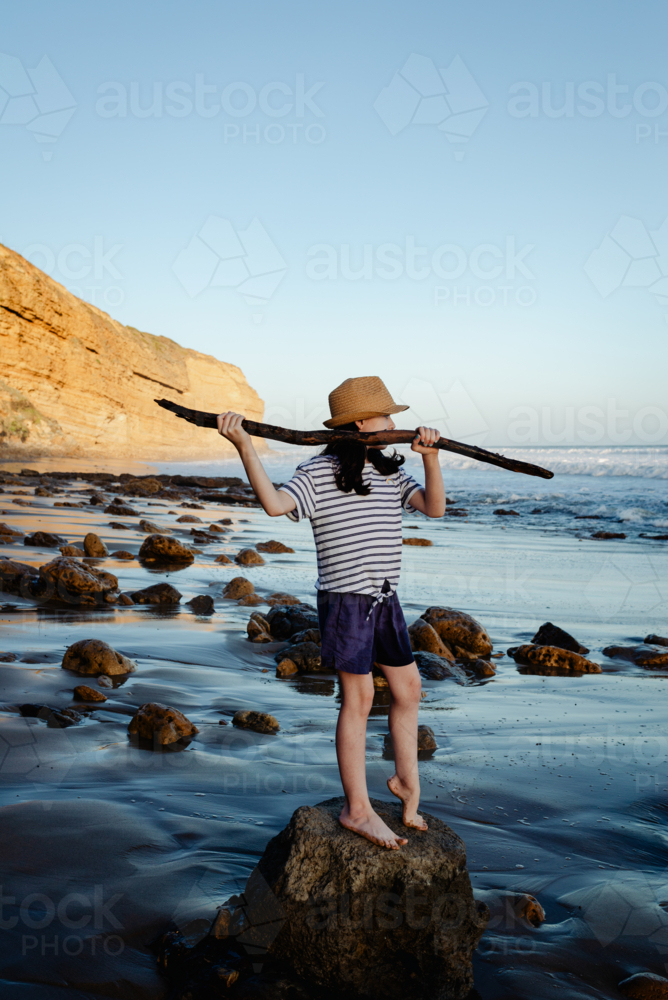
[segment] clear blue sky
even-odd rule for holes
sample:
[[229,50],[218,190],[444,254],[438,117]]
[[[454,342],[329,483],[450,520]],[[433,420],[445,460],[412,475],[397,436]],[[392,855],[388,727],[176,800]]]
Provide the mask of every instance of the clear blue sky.
[[405,421],[431,420],[455,436],[488,443],[565,443],[668,443],[667,364],[668,318],[668,229],[652,238],[668,216],[668,64],[664,53],[668,17],[664,2],[487,2],[249,3],[24,2],[2,13],[0,146],[3,179],[0,241],[48,269],[56,279],[126,323],[239,365],[267,403],[267,418],[295,425],[320,424],[328,390],[349,375],[381,374],[393,392],[415,406]]

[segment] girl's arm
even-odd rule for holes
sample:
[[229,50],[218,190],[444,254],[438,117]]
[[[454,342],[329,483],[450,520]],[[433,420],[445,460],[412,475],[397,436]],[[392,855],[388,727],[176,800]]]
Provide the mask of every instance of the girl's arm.
[[235,445],[248,476],[249,481],[266,513],[272,517],[283,515],[295,509],[297,505],[296,500],[286,492],[278,491],[269,479],[255,450],[251,438],[242,426],[243,416],[232,412],[227,412],[217,416],[218,432]]
[[444,485],[440,468],[439,451],[430,446],[440,439],[440,432],[435,429],[420,426],[411,447],[412,451],[422,454],[425,474],[425,485],[424,490],[417,491],[410,497],[410,503],[415,509],[428,516],[434,518],[442,517],[445,513],[446,502]]

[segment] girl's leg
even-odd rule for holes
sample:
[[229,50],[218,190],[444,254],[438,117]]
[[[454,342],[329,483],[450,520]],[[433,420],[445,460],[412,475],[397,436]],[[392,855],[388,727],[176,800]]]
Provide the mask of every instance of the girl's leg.
[[388,667],[378,664],[386,677],[390,686],[391,700],[389,715],[389,723],[395,758],[396,773],[388,781],[388,788],[403,802],[403,821],[406,826],[421,830],[427,830],[427,824],[417,811],[419,803],[420,789],[417,756],[417,732],[418,714],[421,692],[421,681],[417,665],[413,663],[402,667]]
[[338,761],[346,802],[339,818],[342,825],[380,846],[395,850],[408,841],[396,835],[373,810],[368,795],[366,780],[366,725],[374,694],[372,674],[356,674],[339,671],[343,699],[336,730],[336,747]]

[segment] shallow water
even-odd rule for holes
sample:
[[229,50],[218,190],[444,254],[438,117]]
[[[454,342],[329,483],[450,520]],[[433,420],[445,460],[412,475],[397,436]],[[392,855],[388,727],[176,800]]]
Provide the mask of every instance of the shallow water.
[[[252,579],[259,594],[286,591],[314,603],[315,558],[310,528],[251,509],[210,504],[196,512],[205,522],[229,515],[234,532],[206,548],[190,568],[161,574],[109,557],[103,564],[128,591],[166,578],[184,594],[179,610],[113,606],[88,610],[47,606],[2,594],[0,649],[17,653],[17,662],[0,664],[0,786],[3,904],[1,995],[22,998],[162,998],[166,991],[147,943],[173,919],[195,939],[206,929],[217,905],[241,888],[269,838],[283,827],[296,807],[340,793],[333,741],[339,693],[335,677],[275,678],[273,655],[280,644],[253,646],[244,637],[250,610],[221,599],[222,584],[239,573]],[[531,930],[504,921],[487,929],[475,958],[476,990],[486,1000],[562,996],[615,998],[617,982],[637,970],[668,974],[668,788],[665,697],[668,671],[648,671],[601,656],[604,645],[668,633],[667,544],[638,538],[594,542],[573,526],[573,509],[594,512],[603,504],[632,505],[637,480],[569,476],[547,483],[493,471],[484,480],[453,470],[447,486],[470,516],[433,521],[407,515],[404,529],[432,539],[432,548],[405,548],[400,596],[409,621],[434,603],[470,611],[488,628],[497,652],[530,637],[546,619],[574,633],[603,667],[602,675],[547,677],[522,674],[510,658],[499,659],[497,676],[483,685],[426,681],[420,721],[435,729],[439,750],[420,764],[424,809],[447,822],[466,842],[473,885],[533,892],[546,909],[546,923]],[[105,692],[109,699],[79,726],[56,730],[37,718],[21,718],[14,707],[27,701],[66,707],[77,679],[59,667],[66,646],[86,636],[104,639],[139,663],[137,671]],[[73,543],[95,529],[111,547],[137,552],[144,535],[111,529],[101,508],[53,508],[50,498],[14,497],[5,484],[0,519],[30,529],[56,530]],[[160,701],[182,710],[201,730],[190,743],[154,753],[127,737],[127,724],[138,704]],[[393,764],[382,756],[387,698],[381,690],[368,727],[368,777],[371,794],[384,799]],[[275,537],[296,549],[295,555],[266,555],[266,566],[240,569],[213,564],[213,556]],[[282,729],[272,737],[219,725],[241,707],[276,714]],[[184,510],[158,501],[134,503],[154,521],[171,526]],[[4,545],[0,554],[39,566],[58,552]],[[209,618],[195,616],[184,602],[200,592],[213,594],[217,611]],[[655,496],[641,495],[655,521],[667,507],[668,486],[654,480]],[[562,505],[550,522],[528,512],[549,489]],[[521,509],[521,518],[492,516],[496,504]]]

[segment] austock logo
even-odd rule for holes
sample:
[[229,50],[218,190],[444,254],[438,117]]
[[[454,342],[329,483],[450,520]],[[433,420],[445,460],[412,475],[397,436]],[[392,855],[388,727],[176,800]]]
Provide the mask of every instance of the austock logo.
[[621,288],[644,288],[655,296],[659,305],[668,307],[668,216],[658,229],[648,231],[641,220],[623,215],[598,248],[591,253],[584,266],[584,270],[601,296],[605,298]]
[[[41,144],[54,144],[76,110],[76,102],[63,80],[47,56],[43,56],[35,68],[26,70],[17,57],[0,52],[0,125],[23,125]],[[42,152],[43,160],[51,160],[52,150],[47,149]]]
[[275,292],[287,270],[287,264],[259,220],[255,217],[245,230],[235,230],[230,220],[211,214],[197,233],[177,256],[171,268],[189,296],[193,298],[208,288],[235,288],[249,304],[257,305],[266,303]]
[[[488,109],[489,103],[460,57],[456,56],[447,68],[438,69],[431,58],[413,53],[392,79],[389,85],[381,90],[374,104],[375,110],[392,135],[396,135],[409,125],[433,126],[443,133],[450,143],[461,145],[469,141]],[[460,161],[465,153],[460,149],[455,152],[455,158]]]

